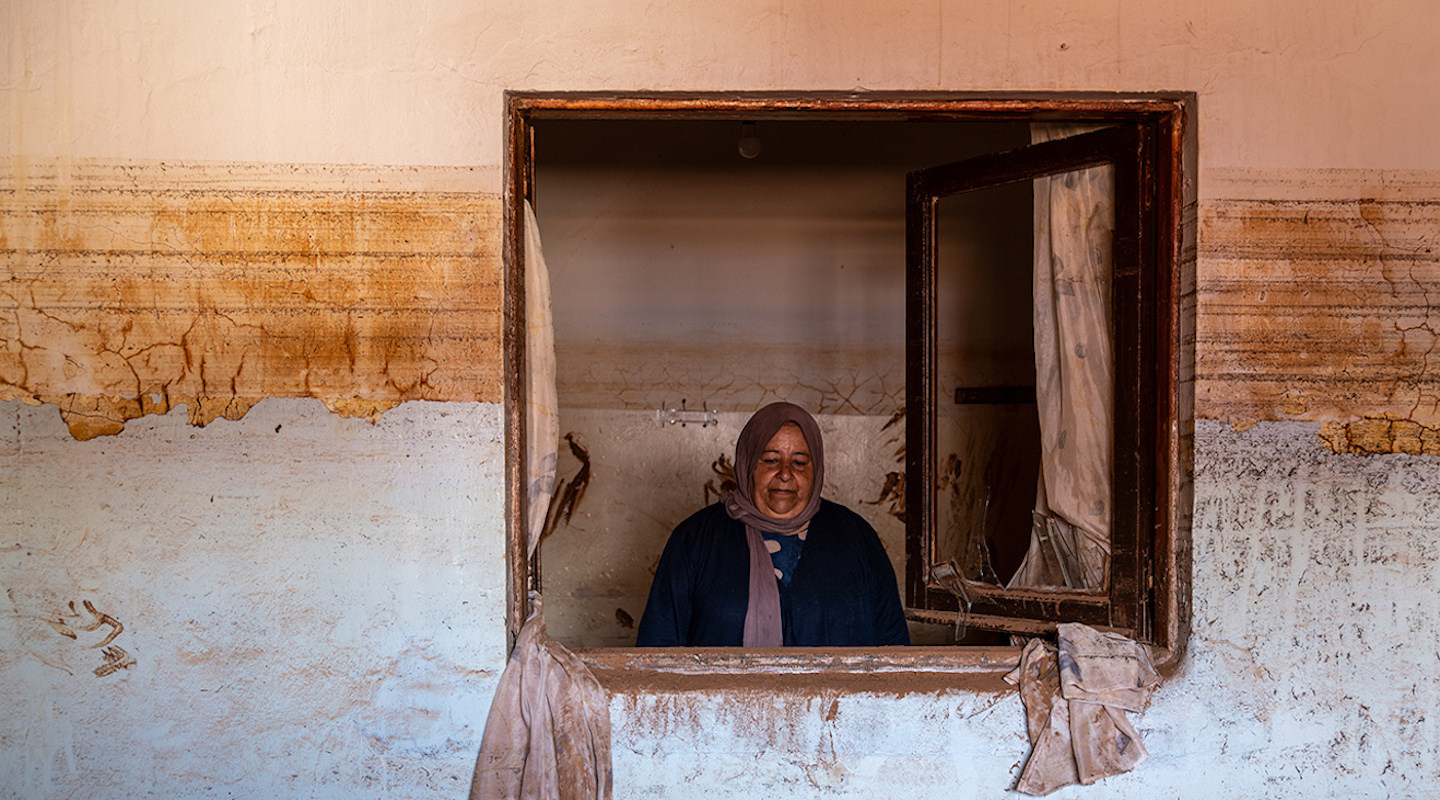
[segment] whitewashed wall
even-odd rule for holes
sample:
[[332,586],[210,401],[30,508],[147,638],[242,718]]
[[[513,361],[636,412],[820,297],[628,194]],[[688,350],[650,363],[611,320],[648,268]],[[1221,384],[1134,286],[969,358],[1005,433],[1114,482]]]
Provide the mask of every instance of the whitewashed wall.
[[[53,408],[4,403],[0,584],[6,594],[0,620],[0,797],[262,796],[332,797],[459,796],[467,790],[477,741],[505,649],[501,477],[499,410],[495,405],[410,403],[392,411],[377,425],[332,415],[317,401],[269,399],[241,420],[192,429],[182,411],[134,422],[120,435],[76,443]],[[83,631],[94,619],[84,601],[124,626],[112,642],[135,663],[99,677],[106,648],[94,649],[115,627]],[[76,637],[67,638],[45,620],[64,621]]]
[[[75,443],[51,408],[5,402],[0,481],[0,794],[18,797],[460,797],[503,657],[502,409],[489,403],[401,404],[376,425],[333,417],[314,401],[264,401],[240,421],[188,428],[179,413],[133,421],[123,434]],[[19,0],[1,6],[0,139],[13,172],[39,159],[479,166],[498,192],[504,89],[1192,90],[1199,93],[1202,215],[1220,190],[1261,181],[1282,195],[1322,172],[1336,185],[1376,186],[1384,169],[1435,177],[1440,63],[1440,10],[1425,0],[1077,4],[1065,2],[931,3],[658,2],[188,3],[160,0],[66,4]],[[1194,633],[1188,657],[1139,724],[1153,757],[1134,774],[1057,797],[1424,797],[1436,793],[1440,732],[1435,716],[1436,461],[1430,456],[1331,456],[1318,444],[1316,423],[1260,423],[1242,433],[1202,420],[1197,429]],[[975,692],[778,694],[753,688],[703,694],[638,692],[613,697],[617,797],[741,797],[994,797],[1010,782],[1024,751],[1015,696]],[[97,630],[66,639],[44,618],[72,596],[125,624],[115,641],[136,664],[98,679]],[[1357,272],[1375,265],[1340,253]],[[1216,262],[1202,254],[1201,283]]]

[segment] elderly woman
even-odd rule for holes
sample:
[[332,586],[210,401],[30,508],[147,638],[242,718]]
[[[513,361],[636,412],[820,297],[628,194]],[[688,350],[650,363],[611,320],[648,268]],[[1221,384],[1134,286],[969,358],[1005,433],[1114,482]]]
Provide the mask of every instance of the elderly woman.
[[855,512],[820,497],[824,474],[823,444],[817,424],[805,410],[788,403],[774,403],[759,410],[742,430],[736,447],[735,470],[737,489],[717,503],[692,515],[674,530],[664,550],[638,630],[637,646],[864,646],[909,644],[909,638],[892,566],[873,528]]

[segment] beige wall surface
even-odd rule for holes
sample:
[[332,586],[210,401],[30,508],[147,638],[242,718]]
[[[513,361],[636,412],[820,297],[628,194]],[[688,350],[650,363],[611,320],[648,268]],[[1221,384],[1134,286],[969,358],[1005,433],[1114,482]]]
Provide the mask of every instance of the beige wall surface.
[[[1195,91],[1199,107],[1199,307],[1197,424],[1194,627],[1187,657],[1137,724],[1153,756],[1133,774],[1059,796],[1285,797],[1425,796],[1435,792],[1440,750],[1433,666],[1418,647],[1440,636],[1433,597],[1436,463],[1436,411],[1431,310],[1440,161],[1432,136],[1440,119],[1440,7],[1428,1],[1265,2],[724,2],[72,2],[0,3],[0,257],[0,589],[0,794],[24,797],[145,796],[439,797],[464,795],[489,695],[504,661],[503,407],[498,403],[502,125],[504,90]],[[822,681],[800,689],[743,684],[711,692],[631,688],[614,694],[616,797],[717,796],[992,797],[1010,785],[1026,750],[1019,698],[991,688],[841,690]]]
[[1428,134],[1440,117],[1433,99],[1440,15],[1427,0],[1204,2],[1122,0],[1105,4],[1064,0],[975,3],[964,0],[895,4],[851,0],[832,3],[761,0],[716,3],[646,2],[349,2],[286,3],[230,0],[201,6],[169,0],[64,3],[12,1],[6,4],[5,150],[12,156],[458,166],[500,164],[502,92],[508,89],[625,90],[829,89],[834,90],[1193,90],[1201,97],[1202,167],[1440,169],[1440,155]]

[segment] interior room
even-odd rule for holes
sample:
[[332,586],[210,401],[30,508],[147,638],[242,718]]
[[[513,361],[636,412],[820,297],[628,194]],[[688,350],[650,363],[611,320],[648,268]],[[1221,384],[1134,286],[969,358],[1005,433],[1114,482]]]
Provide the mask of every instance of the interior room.
[[[905,366],[905,175],[910,171],[1029,144],[1028,122],[652,120],[545,120],[536,126],[534,205],[550,275],[562,433],[561,480],[587,469],[583,495],[542,542],[540,559],[550,632],[571,647],[631,646],[656,564],[671,527],[718,497],[738,431],[753,410],[774,399],[800,403],[817,415],[827,439],[827,498],[854,508],[879,531],[900,581],[905,571],[903,458]],[[1030,320],[1032,212],[1029,184],[948,199],[942,232],[948,263],[942,290],[948,382],[958,386],[1035,386]],[[953,496],[983,492],[1001,420],[1016,417],[1034,427],[1033,401],[1021,411],[1006,405],[949,411],[954,424],[969,423],[945,454],[957,466]],[[999,559],[1008,579],[1026,545],[1034,472],[1028,486],[1010,487],[1012,515],[987,538],[1012,545]],[[913,642],[953,643],[957,626],[912,622]],[[739,143],[753,137],[759,153],[746,158]]]

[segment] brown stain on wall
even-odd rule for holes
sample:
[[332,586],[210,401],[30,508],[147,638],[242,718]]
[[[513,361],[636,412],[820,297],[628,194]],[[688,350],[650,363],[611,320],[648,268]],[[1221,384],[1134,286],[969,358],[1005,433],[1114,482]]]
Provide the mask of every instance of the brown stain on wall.
[[180,180],[164,165],[111,170],[93,167],[3,178],[0,189],[0,398],[57,404],[76,438],[117,433],[127,420],[187,405],[192,424],[203,425],[217,418],[237,419],[263,397],[313,397],[338,413],[370,419],[406,400],[498,402],[502,396],[500,350],[500,202],[491,192],[386,188],[416,182],[399,167],[393,182],[371,168],[365,181],[346,181],[344,167],[274,168],[278,174],[237,184],[222,167],[186,167]]
[[563,440],[567,443],[569,452],[580,465],[574,474],[568,478],[557,476],[549,505],[539,538],[541,542],[549,538],[560,524],[569,525],[580,505],[592,478],[592,464],[590,454],[577,432],[571,431],[563,435]]
[[743,348],[727,342],[633,341],[578,341],[561,339],[557,341],[557,390],[568,406],[587,408],[654,411],[658,397],[700,397],[713,410],[750,412],[772,401],[787,400],[818,414],[887,415],[904,401],[904,345],[859,347],[825,340],[800,344],[747,343]]
[[1403,421],[1422,429],[1440,425],[1440,373],[1433,369],[1440,321],[1440,200],[1217,200],[1201,205],[1198,351],[1196,416],[1238,422],[1248,420],[1300,420],[1326,422],[1326,443],[1354,440],[1366,452],[1390,452],[1370,433],[1383,419],[1390,428]]
[[715,477],[706,480],[702,488],[703,494],[703,504],[708,506],[712,502],[711,497],[718,501],[737,489],[738,485],[736,481],[733,461],[726,454],[722,453],[711,463],[711,470]]
[[1332,452],[1363,455],[1392,454],[1429,455],[1440,456],[1440,426],[1428,426],[1408,420],[1379,417],[1348,423],[1329,422],[1321,426],[1320,438]]
[[258,402],[259,398],[241,398],[177,396],[144,396],[133,398],[78,394],[61,395],[42,395],[20,398],[28,402],[55,405],[73,436],[78,440],[83,441],[104,435],[113,435],[122,431],[127,421],[151,414],[165,414],[182,404],[188,408],[190,424],[202,427],[219,418],[239,420]]
[[[127,670],[137,665],[138,661],[114,641],[126,631],[123,623],[113,616],[98,609],[89,599],[82,601],[83,613],[73,600],[62,607],[57,604],[53,611],[39,617],[54,633],[91,650],[100,649],[101,665],[91,670],[97,678],[104,678],[122,669]],[[22,649],[34,656],[42,663],[74,675],[64,654],[38,652],[27,645],[21,645]],[[79,633],[95,633],[98,637],[103,629],[103,637],[87,645],[82,645]],[[13,605],[16,599],[15,591],[7,589],[6,596]]]
[[830,697],[834,693],[861,693],[890,697],[957,692],[1008,694],[1014,690],[1002,680],[1002,671],[969,673],[900,672],[807,674],[737,674],[707,675],[681,674],[635,670],[621,672],[591,669],[608,692],[627,697],[648,694],[699,692],[746,696],[765,707],[777,696],[791,702]]
[[901,469],[886,473],[884,481],[874,501],[859,501],[863,504],[878,505],[889,503],[886,512],[903,523],[906,521],[906,490],[904,466],[906,462],[905,451],[905,428],[900,424],[905,420],[906,408],[902,403],[890,416],[881,428],[881,432],[891,431],[891,436],[887,442],[887,446],[893,446],[894,461]]

